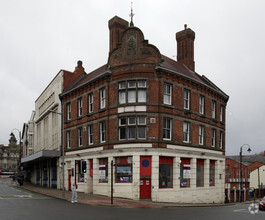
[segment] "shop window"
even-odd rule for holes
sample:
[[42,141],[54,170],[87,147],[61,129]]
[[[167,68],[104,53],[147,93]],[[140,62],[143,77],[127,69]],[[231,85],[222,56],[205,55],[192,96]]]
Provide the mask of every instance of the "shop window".
[[190,187],[190,177],[191,179],[190,175],[191,167],[190,162],[190,158],[181,158],[180,171],[180,187]]
[[108,181],[108,158],[100,158],[99,161],[99,182],[102,183],[107,183]]
[[82,167],[83,165],[83,167],[86,166],[86,161],[82,160],[76,160],[76,173],[78,182],[85,182],[84,174],[86,172],[86,169],[84,173],[84,168],[83,170]]
[[199,187],[203,187],[204,185],[204,160],[202,159],[197,159],[196,177],[196,186]]
[[160,157],[159,160],[159,188],[172,188],[173,186],[173,157]]
[[132,182],[132,157],[116,157],[115,160],[115,178],[117,183],[121,183]]
[[210,160],[209,173],[209,186],[215,186],[215,162],[214,160]]

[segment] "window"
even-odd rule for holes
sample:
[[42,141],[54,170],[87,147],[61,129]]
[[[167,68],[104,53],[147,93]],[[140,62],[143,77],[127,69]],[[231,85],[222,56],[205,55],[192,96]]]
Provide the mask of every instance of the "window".
[[117,183],[121,183],[132,182],[132,157],[118,157],[116,158],[115,159],[115,174],[116,178],[115,178]]
[[136,116],[138,117],[132,116],[128,116],[130,117],[125,117],[119,118],[119,140],[132,139],[146,139],[146,117],[144,116]]
[[163,97],[164,102],[162,103],[166,104],[171,105],[172,95],[172,85],[165,83],[164,86],[164,99]]
[[67,118],[67,120],[70,120],[71,118],[71,103],[67,103],[66,105],[66,109],[67,113],[66,112]]
[[99,161],[99,182],[102,183],[107,183],[108,181],[108,158],[100,158]]
[[104,143],[106,140],[106,124],[104,120],[103,122],[102,122],[98,125],[100,125],[100,143]]
[[197,159],[196,177],[196,186],[199,187],[203,187],[204,185],[204,160],[202,159]]
[[78,128],[78,133],[77,131],[78,135],[78,147],[81,147],[83,144],[83,137],[82,128]]
[[205,104],[205,97],[201,95],[200,94],[199,101],[199,112],[200,114],[204,114]]
[[172,188],[173,186],[173,158],[171,157],[159,157],[159,188]]
[[101,88],[103,89],[100,89],[100,109],[106,108],[105,107],[105,103],[106,105],[105,100],[106,102],[105,92],[105,88]]
[[215,162],[214,160],[210,160],[209,173],[209,186],[215,186]]
[[78,182],[84,182],[84,180],[85,182],[84,173],[82,169],[83,160],[76,160],[75,162],[76,170],[77,178]]
[[205,128],[203,126],[199,126],[199,145],[204,145],[204,140],[205,132]]
[[67,148],[71,148],[71,131],[67,131],[66,134],[66,146]]
[[88,145],[92,145],[94,142],[94,128],[93,124],[91,125],[89,125],[88,128]]
[[166,140],[171,140],[172,127],[172,123],[171,119],[167,118],[164,118],[163,121],[163,139]]
[[124,81],[119,83],[119,104],[132,103],[137,103],[135,102],[142,103],[146,102],[146,81],[144,80],[139,80],[137,81],[127,81],[129,82]]
[[189,110],[190,108],[190,91],[185,89],[184,92],[184,109]]
[[211,145],[212,147],[216,147],[216,130],[214,129],[212,129],[211,134]]
[[224,120],[224,108],[221,104],[220,109],[220,121],[223,122]]
[[180,171],[180,187],[190,187],[190,173],[191,167],[190,162],[190,158],[181,158]]
[[89,113],[92,113],[93,111],[93,93],[90,93],[88,96],[88,106],[89,104],[88,109]]
[[183,122],[183,142],[188,143],[190,142],[190,123],[186,122]]
[[220,149],[223,149],[223,131],[220,131],[220,135],[219,144]]
[[82,116],[83,112],[83,105],[82,98],[81,98],[79,99],[78,100],[78,116]]
[[213,100],[212,103],[212,118],[216,118],[216,101]]

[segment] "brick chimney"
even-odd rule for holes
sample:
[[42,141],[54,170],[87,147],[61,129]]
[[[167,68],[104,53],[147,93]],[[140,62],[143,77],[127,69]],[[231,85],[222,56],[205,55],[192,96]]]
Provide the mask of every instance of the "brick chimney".
[[186,23],[184,26],[184,30],[176,33],[177,47],[177,61],[178,61],[187,66],[190,70],[194,71],[195,70],[194,53],[194,48],[195,32],[193,31],[189,28],[188,29]]
[[109,52],[110,52],[117,47],[117,43],[119,43],[121,39],[122,32],[126,29],[128,28],[129,24],[126,20],[123,19],[118,17],[119,16],[116,16],[109,20],[108,24],[110,32],[110,41],[109,45],[110,47]]
[[85,73],[85,70],[83,66],[82,65],[82,61],[78,61],[76,66],[74,72],[64,71],[64,90],[74,82],[83,74]]

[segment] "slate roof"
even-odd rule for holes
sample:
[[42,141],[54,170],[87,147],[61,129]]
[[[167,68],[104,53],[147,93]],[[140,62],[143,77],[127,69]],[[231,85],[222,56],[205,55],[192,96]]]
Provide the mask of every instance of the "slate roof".
[[[243,155],[242,158],[242,162],[247,165],[251,164],[257,161],[262,163],[265,164],[265,157],[263,153],[259,154],[251,155]],[[229,158],[235,161],[240,162],[240,156],[226,156],[226,158]]]

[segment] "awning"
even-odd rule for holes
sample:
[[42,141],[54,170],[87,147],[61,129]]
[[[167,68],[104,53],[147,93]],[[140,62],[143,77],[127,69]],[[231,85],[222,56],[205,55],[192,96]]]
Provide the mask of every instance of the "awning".
[[27,157],[23,158],[21,158],[21,163],[24,163],[32,161],[43,158],[49,158],[60,157],[60,151],[58,150],[43,150],[41,151],[40,151]]

